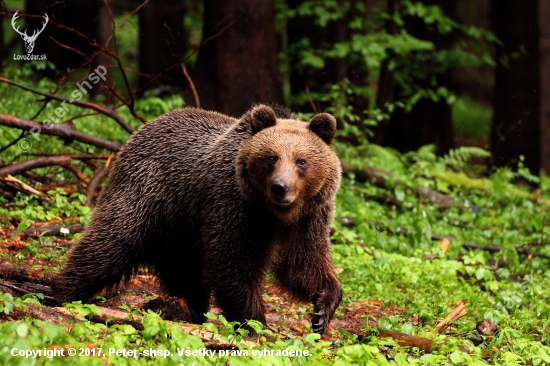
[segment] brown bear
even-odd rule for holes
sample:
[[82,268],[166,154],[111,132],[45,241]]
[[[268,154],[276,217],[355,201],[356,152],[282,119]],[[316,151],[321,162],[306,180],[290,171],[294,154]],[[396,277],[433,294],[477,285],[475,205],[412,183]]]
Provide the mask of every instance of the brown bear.
[[168,294],[184,298],[198,323],[204,321],[211,293],[229,321],[257,320],[266,325],[261,285],[264,272],[271,270],[280,286],[285,289],[297,300],[314,304],[313,331],[323,334],[341,299],[342,291],[331,263],[329,233],[341,172],[339,161],[330,146],[336,130],[335,118],[327,114],[317,114],[307,124],[283,108],[258,105],[238,120],[218,113],[191,108],[171,111],[149,123],[136,132],[118,154],[89,224],[69,257],[54,286],[54,293],[60,302],[79,300],[90,302],[102,289],[115,286],[142,266],[154,269]]

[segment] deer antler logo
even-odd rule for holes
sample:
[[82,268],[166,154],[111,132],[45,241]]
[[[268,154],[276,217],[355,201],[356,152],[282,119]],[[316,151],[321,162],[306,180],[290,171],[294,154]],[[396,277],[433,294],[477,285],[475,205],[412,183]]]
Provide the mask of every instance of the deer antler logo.
[[43,22],[42,29],[38,30],[34,30],[32,35],[28,36],[26,33],[27,30],[24,32],[19,31],[19,27],[16,28],[15,21],[19,18],[17,10],[12,17],[11,24],[13,28],[17,33],[21,35],[23,40],[24,40],[26,52],[30,54],[34,50],[35,42],[38,36],[45,28],[49,20],[48,16],[45,12],[45,22]]

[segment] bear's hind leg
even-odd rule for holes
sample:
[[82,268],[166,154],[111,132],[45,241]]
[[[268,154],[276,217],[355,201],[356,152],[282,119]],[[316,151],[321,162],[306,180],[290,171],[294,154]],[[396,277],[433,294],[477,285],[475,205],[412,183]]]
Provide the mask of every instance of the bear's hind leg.
[[97,240],[98,238],[88,233],[83,236],[69,257],[64,267],[53,284],[53,294],[59,303],[81,300],[85,302],[92,302],[94,297],[104,289],[115,286],[134,272],[141,260],[137,250],[133,249],[131,245],[123,245],[113,242]]
[[247,320],[257,320],[266,326],[265,309],[262,298],[261,283],[261,275],[251,276],[247,276],[243,274],[239,274],[239,278],[233,277],[225,279],[228,281],[219,281],[213,284],[213,290],[216,302],[223,311],[224,316],[230,321],[235,321],[244,322]]
[[156,264],[157,272],[163,289],[171,296],[181,297],[185,300],[194,320],[198,324],[203,324],[206,320],[204,314],[209,310],[210,290],[205,284],[202,274],[202,261],[194,258],[183,260],[181,258],[173,259],[165,258]]

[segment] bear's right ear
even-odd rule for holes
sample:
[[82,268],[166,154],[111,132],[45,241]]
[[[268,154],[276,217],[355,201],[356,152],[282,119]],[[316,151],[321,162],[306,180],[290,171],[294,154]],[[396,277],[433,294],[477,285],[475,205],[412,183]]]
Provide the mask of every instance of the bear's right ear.
[[251,115],[251,125],[253,134],[257,133],[264,129],[275,125],[277,119],[274,111],[270,108],[264,105],[260,105],[252,109]]

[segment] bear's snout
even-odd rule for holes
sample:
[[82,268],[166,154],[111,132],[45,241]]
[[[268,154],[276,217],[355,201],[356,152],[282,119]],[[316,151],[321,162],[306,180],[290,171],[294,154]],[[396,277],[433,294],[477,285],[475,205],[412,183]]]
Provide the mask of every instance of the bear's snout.
[[283,179],[277,179],[272,181],[270,188],[270,194],[274,201],[279,204],[287,205],[291,204],[294,200],[294,195],[290,194],[289,195],[290,187]]

